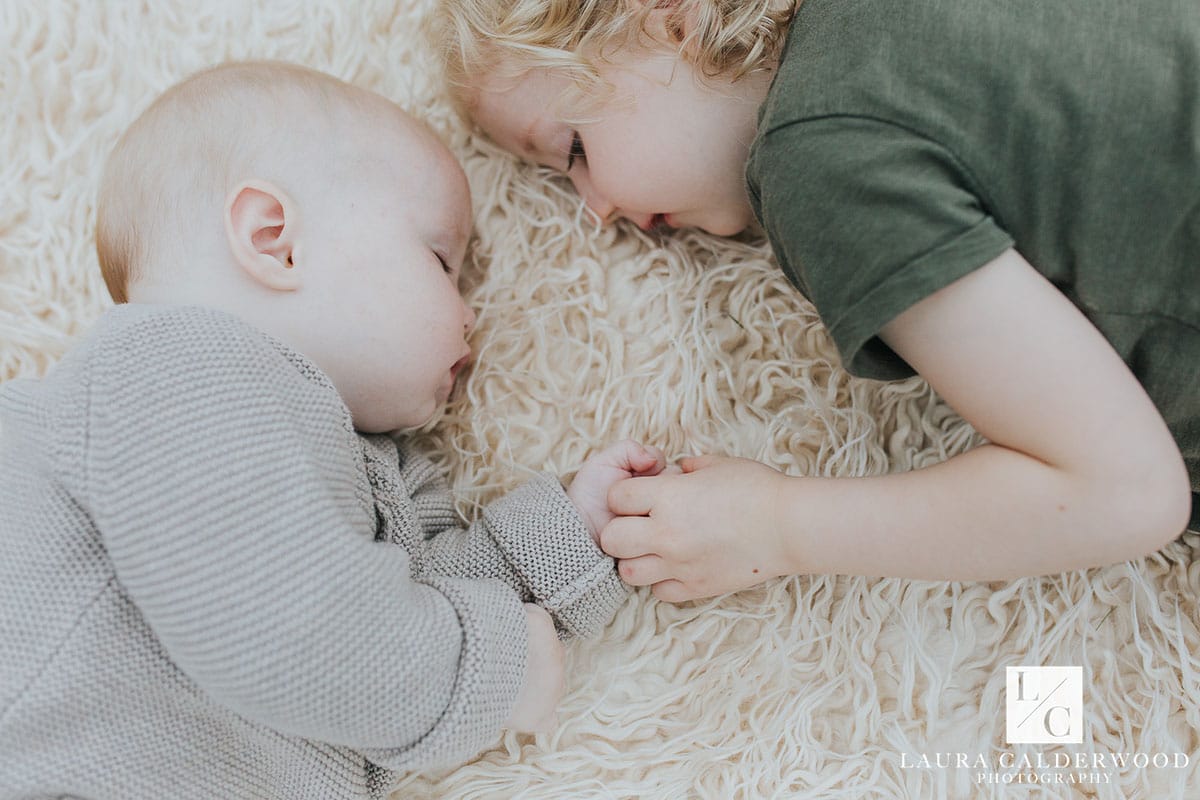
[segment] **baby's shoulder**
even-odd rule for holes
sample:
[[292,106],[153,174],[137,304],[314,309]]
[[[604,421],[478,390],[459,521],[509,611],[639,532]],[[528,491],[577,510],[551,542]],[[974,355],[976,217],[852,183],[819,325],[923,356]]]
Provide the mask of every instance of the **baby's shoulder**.
[[282,369],[296,371],[295,362],[304,360],[268,334],[235,315],[213,308],[198,306],[130,304],[116,307],[105,314],[95,327],[90,342],[95,358],[144,372],[157,371],[198,375],[226,372],[233,378],[266,370]]
[[140,304],[119,305],[106,311],[43,377],[14,381],[4,387],[4,406],[37,415],[43,424],[56,424],[66,420],[82,421],[88,414],[88,408],[114,395],[127,395],[143,405],[160,390],[174,389],[181,393],[227,374],[236,381],[237,375],[287,366],[287,358],[265,335],[234,316],[207,308]]
[[192,357],[211,355],[218,358],[232,352],[259,354],[267,358],[279,356],[267,335],[236,316],[216,309],[198,306],[143,304],[126,304],[113,307],[101,317],[84,345],[95,353],[119,356],[133,353],[153,359],[161,354],[164,361],[177,354]]
[[341,406],[331,382],[311,361],[237,316],[207,307],[130,304],[112,309],[103,316],[77,353],[84,382],[90,386],[93,398],[114,395],[190,405],[227,400],[235,403],[272,398],[282,406],[309,405],[316,399],[327,398],[330,406]]

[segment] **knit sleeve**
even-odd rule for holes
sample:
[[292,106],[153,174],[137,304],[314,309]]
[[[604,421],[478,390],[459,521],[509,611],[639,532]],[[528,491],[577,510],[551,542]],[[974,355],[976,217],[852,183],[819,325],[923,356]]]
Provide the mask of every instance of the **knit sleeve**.
[[518,597],[501,582],[444,578],[430,584],[413,581],[406,551],[374,540],[374,517],[340,399],[255,330],[217,312],[186,309],[151,315],[101,341],[91,373],[85,465],[86,499],[114,566],[117,578],[179,669],[215,700],[243,716],[286,734],[372,752],[374,761],[395,769],[449,765],[466,760],[495,740],[522,684],[527,645],[524,611]]
[[598,633],[610,620],[629,595],[629,588],[620,580],[613,560],[599,549],[557,478],[543,473],[484,509],[480,519],[464,529],[454,507],[453,498],[436,467],[410,445],[401,444],[402,472],[426,536],[425,559],[430,572],[479,578],[496,577],[512,585],[527,600],[541,605],[551,614],[563,636],[589,636]]

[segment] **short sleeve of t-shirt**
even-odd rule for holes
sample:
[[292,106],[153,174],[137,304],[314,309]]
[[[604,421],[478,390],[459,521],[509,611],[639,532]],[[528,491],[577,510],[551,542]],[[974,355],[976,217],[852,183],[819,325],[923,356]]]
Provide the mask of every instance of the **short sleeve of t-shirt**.
[[970,177],[946,147],[892,123],[854,116],[829,116],[790,123],[759,135],[747,171],[750,194],[785,273],[816,307],[851,374],[879,380],[900,379],[914,374],[913,369],[877,337],[881,328],[912,305],[990,261],[1013,245],[1013,240],[989,214]]

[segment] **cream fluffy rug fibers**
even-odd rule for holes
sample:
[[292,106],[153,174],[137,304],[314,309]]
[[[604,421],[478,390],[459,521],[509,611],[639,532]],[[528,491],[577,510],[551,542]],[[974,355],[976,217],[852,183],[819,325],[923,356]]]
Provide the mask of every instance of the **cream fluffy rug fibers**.
[[[540,468],[569,475],[593,448],[630,435],[677,453],[710,452],[753,456],[796,475],[865,475],[929,465],[974,445],[976,437],[919,379],[885,386],[848,378],[811,307],[789,289],[764,246],[692,235],[661,242],[624,227],[598,231],[560,180],[512,161],[454,120],[415,28],[428,1],[264,0],[257,2],[177,0],[0,0],[0,85],[4,114],[0,168],[0,380],[47,370],[109,303],[92,253],[93,198],[103,157],[121,131],[155,94],[194,70],[230,58],[280,58],[307,64],[382,93],[429,119],[463,160],[474,190],[478,239],[466,289],[480,316],[472,343],[479,360],[436,427],[421,434],[460,490],[464,515]],[[505,736],[495,748],[457,770],[406,776],[396,798],[663,798],[1200,797],[1200,632],[1196,618],[1200,573],[1191,536],[1142,563],[1008,584],[982,585],[801,576],[703,603],[672,606],[639,591],[600,639],[572,645],[560,727],[552,736]],[[1005,738],[1005,666],[1083,665],[1083,744],[1008,745]],[[938,752],[1002,762],[1014,783],[977,783],[981,768],[938,767]],[[1091,756],[1169,753],[1171,767],[1092,765]],[[1056,769],[1055,755],[1086,753],[1087,769]]]

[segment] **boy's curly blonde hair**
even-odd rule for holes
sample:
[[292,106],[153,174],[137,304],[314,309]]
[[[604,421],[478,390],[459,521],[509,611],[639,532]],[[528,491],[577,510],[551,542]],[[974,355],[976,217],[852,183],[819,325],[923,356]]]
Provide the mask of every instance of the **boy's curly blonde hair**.
[[732,80],[775,66],[790,20],[802,0],[534,0],[439,0],[430,22],[450,86],[456,95],[472,89],[481,75],[493,76],[501,69],[510,78],[535,68],[548,68],[571,77],[584,92],[602,85],[595,65],[606,62],[608,54],[646,35],[645,25],[651,13],[662,9],[668,13],[667,26],[677,40],[680,53],[703,77],[722,76]]

